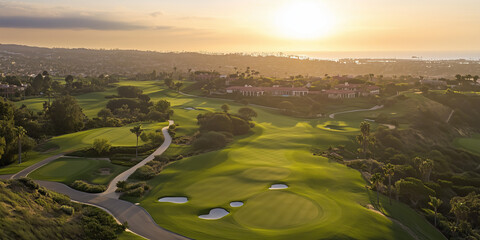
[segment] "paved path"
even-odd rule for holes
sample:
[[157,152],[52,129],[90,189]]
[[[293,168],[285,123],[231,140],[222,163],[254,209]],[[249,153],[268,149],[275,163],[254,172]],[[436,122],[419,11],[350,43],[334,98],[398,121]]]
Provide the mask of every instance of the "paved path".
[[36,182],[40,185],[50,190],[67,195],[73,200],[81,203],[85,203],[103,208],[105,210],[115,217],[120,223],[128,222],[129,230],[145,238],[150,239],[172,240],[189,239],[166,230],[157,225],[146,210],[129,202],[112,198],[98,194],[91,194],[75,190],[62,183],[36,180]]
[[164,134],[165,139],[162,145],[154,152],[146,158],[131,168],[123,172],[113,179],[110,183],[106,191],[100,194],[111,198],[115,198],[118,199],[120,195],[120,194],[114,191],[118,188],[116,186],[119,181],[126,181],[136,170],[155,158],[155,156],[161,155],[170,145],[172,141],[172,139],[168,132],[168,127],[174,123],[174,121],[170,120],[169,121],[169,125],[163,128],[162,130],[163,136]]
[[449,122],[455,111],[456,110],[452,110],[448,118],[447,117],[446,123],[450,123]]
[[[161,129],[165,138],[164,142],[156,151],[133,167],[125,171],[112,180],[107,190],[103,193],[95,194],[87,193],[75,190],[62,183],[36,180],[38,184],[50,190],[64,194],[70,197],[72,201],[95,206],[101,208],[109,213],[120,223],[128,222],[129,230],[134,233],[148,239],[157,240],[186,240],[187,238],[164,229],[157,225],[153,219],[146,210],[129,202],[118,199],[119,195],[115,191],[117,182],[125,180],[137,169],[153,159],[156,156],[161,154],[168,148],[171,143],[172,139],[168,132],[168,126]],[[48,158],[29,167],[13,175],[0,175],[0,179],[16,179],[28,176],[28,174],[58,158],[62,157],[65,154],[63,153]],[[169,120],[169,126],[175,122]]]
[[358,112],[367,111],[371,111],[380,109],[384,107],[383,105],[377,105],[369,109],[361,109],[346,111],[335,113],[330,114],[329,117],[329,118],[334,119],[335,117],[335,115],[343,114],[347,113]]

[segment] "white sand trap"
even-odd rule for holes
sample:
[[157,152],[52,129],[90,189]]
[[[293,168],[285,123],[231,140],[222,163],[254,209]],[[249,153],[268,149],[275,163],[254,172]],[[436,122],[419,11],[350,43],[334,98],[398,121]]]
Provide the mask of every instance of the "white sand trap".
[[196,108],[190,107],[187,107],[183,109],[187,110],[198,110]]
[[233,201],[235,202],[231,202],[230,205],[232,207],[240,207],[244,205],[244,203],[240,201]]
[[157,200],[160,202],[167,202],[181,204],[188,202],[188,198],[184,197],[164,197]]
[[288,188],[288,185],[284,184],[273,184],[269,189],[273,190],[278,189],[284,189]]
[[222,208],[214,208],[210,210],[209,214],[205,215],[200,215],[199,218],[204,219],[210,220],[214,220],[222,218],[227,215],[229,214],[229,212]]

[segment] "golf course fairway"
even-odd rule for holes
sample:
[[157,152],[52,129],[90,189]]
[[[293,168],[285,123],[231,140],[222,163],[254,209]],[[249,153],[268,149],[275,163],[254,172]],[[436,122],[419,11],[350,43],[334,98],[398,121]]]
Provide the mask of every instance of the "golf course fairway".
[[[255,126],[249,134],[235,138],[234,142],[223,149],[183,159],[170,164],[157,176],[148,182],[152,189],[143,198],[127,200],[141,204],[161,227],[193,239],[381,239],[445,239],[443,235],[412,209],[395,201],[391,206],[385,197],[381,196],[381,210],[387,217],[368,209],[368,205],[373,204],[376,194],[366,188],[367,183],[358,171],[323,157],[312,155],[311,150],[313,146],[325,150],[330,146],[351,145],[365,113],[343,114],[331,119],[301,119],[280,115],[274,110],[251,106],[258,114]],[[139,87],[155,101],[162,99],[169,100],[175,113],[173,119],[177,125],[176,136],[191,134],[198,130],[195,117],[204,111],[220,111],[220,106],[224,103],[230,104],[231,113],[245,106],[225,100],[191,97],[166,89],[154,81],[137,82],[122,82],[118,85],[134,85]],[[94,116],[106,103],[105,95],[114,94],[110,92],[86,94],[76,97],[88,116]],[[198,216],[209,214],[211,209],[225,209],[229,214],[215,220],[202,219]],[[188,202],[182,204],[157,201],[164,197],[188,197]],[[285,184],[289,188],[279,189],[268,189],[274,184]],[[243,206],[231,207],[230,202],[243,202]],[[385,108],[377,111],[390,111]],[[123,144],[122,139],[117,144]]]

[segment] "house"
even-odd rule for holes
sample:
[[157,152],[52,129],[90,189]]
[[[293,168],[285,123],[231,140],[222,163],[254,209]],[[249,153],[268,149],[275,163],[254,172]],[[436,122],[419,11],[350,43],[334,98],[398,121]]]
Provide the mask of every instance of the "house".
[[351,90],[324,90],[326,91],[322,91],[327,97],[333,99],[354,98],[358,95],[357,94],[355,91]]
[[15,92],[19,91],[23,91],[25,89],[26,85],[22,84],[21,88],[15,85],[4,84],[0,84],[0,96],[7,98],[13,96],[14,96]]
[[244,96],[260,96],[264,95],[279,96],[304,96],[308,94],[308,89],[301,87],[280,87],[276,86],[272,87],[255,87],[248,85],[242,86],[233,86],[226,88],[226,92],[230,94],[234,93],[238,93]]
[[355,92],[357,97],[363,96],[378,95],[380,94],[380,87],[374,85],[356,84],[350,84],[347,82],[343,83],[345,84],[341,84],[334,86],[335,90],[351,91]]

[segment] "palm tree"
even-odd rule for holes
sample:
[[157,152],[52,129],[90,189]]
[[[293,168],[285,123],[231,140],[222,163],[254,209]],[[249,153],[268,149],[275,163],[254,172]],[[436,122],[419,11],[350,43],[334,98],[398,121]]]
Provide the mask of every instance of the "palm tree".
[[434,225],[436,228],[437,224],[437,212],[438,208],[442,205],[443,201],[442,200],[432,196],[430,196],[430,202],[428,203],[434,210]]
[[374,173],[370,179],[370,182],[371,180],[373,187],[374,185],[377,193],[377,204],[379,207],[379,187],[381,182],[383,182],[383,176],[379,173]]
[[420,165],[420,170],[422,173],[426,182],[429,182],[429,180],[431,173],[433,169],[434,163],[432,160],[428,159],[425,159]]
[[19,153],[18,152],[19,158],[19,164],[21,164],[22,160],[21,158],[22,154],[22,140],[21,142],[22,137],[26,134],[27,131],[21,126],[20,126],[16,128],[15,127],[15,131],[17,136],[18,141],[18,145]]
[[130,131],[135,134],[137,139],[136,142],[136,158],[138,158],[138,139],[141,134],[144,130],[143,128],[142,130],[142,125],[138,125],[138,126],[133,127]]
[[392,204],[391,199],[391,179],[394,174],[395,170],[395,166],[389,163],[383,168],[384,172],[384,175],[388,177],[388,184],[389,201],[390,205]]
[[176,82],[174,85],[177,91],[178,93],[180,89],[183,85],[183,83],[182,82]]
[[369,123],[364,121],[365,122],[362,122],[360,126],[361,134],[357,136],[357,141],[362,145],[363,155],[364,153],[364,158],[366,158],[366,154],[367,146],[369,142],[370,134],[370,125]]

